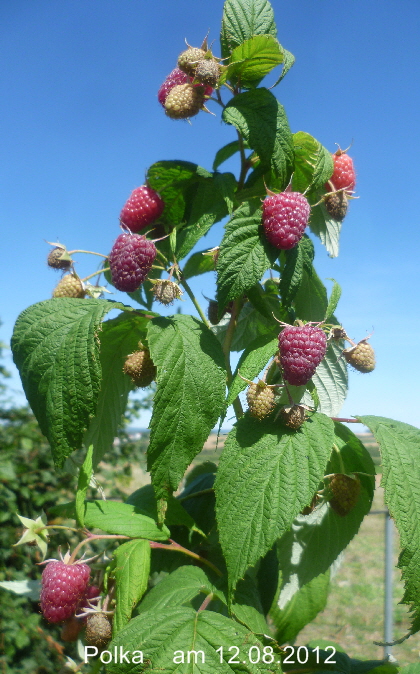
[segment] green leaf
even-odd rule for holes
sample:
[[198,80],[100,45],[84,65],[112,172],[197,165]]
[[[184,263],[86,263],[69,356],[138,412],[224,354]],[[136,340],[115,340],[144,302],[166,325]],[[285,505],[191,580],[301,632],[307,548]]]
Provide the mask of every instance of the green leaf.
[[293,140],[295,155],[295,170],[293,175],[292,186],[294,190],[303,193],[309,189],[314,190],[322,188],[331,176],[334,168],[331,153],[309,134],[301,131],[293,134]]
[[148,540],[136,540],[125,543],[117,548],[114,553],[114,572],[116,583],[116,605],[113,622],[113,632],[115,636],[129,621],[134,608],[147,590],[150,570],[150,565],[151,549]]
[[[339,450],[340,456],[334,450],[325,473],[342,472],[342,465],[347,473],[357,472],[366,474],[360,476],[361,490],[358,501],[352,510],[344,517],[339,516],[327,503],[317,506],[313,512],[306,516],[298,515],[294,521],[290,531],[286,532],[278,543],[277,553],[282,576],[282,587],[281,594],[282,602],[290,599],[299,589],[321,574],[326,573],[336,559],[356,534],[365,516],[370,510],[373,497],[375,468],[369,453],[357,437],[346,426],[335,422],[335,443]],[[311,496],[306,505],[310,504]]]
[[219,166],[230,158],[235,154],[240,151],[240,145],[238,140],[229,143],[218,150],[215,156],[213,164],[213,170],[216,171],[219,167]]
[[[179,497],[182,501],[182,506],[190,515],[198,525],[202,531],[209,535],[212,529],[215,528],[215,497],[213,487],[215,476],[214,472],[210,472],[213,464],[209,466],[208,462],[198,465],[206,467],[208,472],[199,475],[192,480],[181,493]],[[188,474],[188,478],[197,470],[197,466]],[[198,495],[197,492],[202,492],[206,492]]]
[[195,566],[189,565],[180,567],[161,580],[145,597],[141,603],[138,610],[139,614],[149,611],[159,611],[165,609],[176,608],[189,603],[198,595],[203,593],[203,599],[209,594],[218,592],[216,588],[210,581],[205,571]]
[[213,258],[211,254],[206,254],[208,249],[194,253],[194,254],[189,257],[183,269],[183,277],[187,280],[191,278],[208,272],[215,271],[215,266]]
[[275,638],[280,643],[292,642],[303,628],[317,616],[326,606],[328,597],[330,580],[330,572],[329,571],[316,577],[297,591],[289,601],[279,605],[275,604],[270,611],[270,616],[275,625],[276,631]]
[[213,224],[219,221],[229,213],[233,203],[236,186],[236,178],[230,173],[216,174],[207,178],[202,179],[196,190],[194,197],[189,201],[186,223],[178,234],[177,239],[176,255],[178,260],[184,258],[201,238],[206,234]]
[[283,47],[283,68],[281,73],[275,84],[269,88],[273,88],[279,84],[293,65],[294,65],[295,61],[294,55]]
[[93,465],[92,461],[93,453],[93,445],[89,445],[84,462],[80,468],[76,493],[75,502],[76,520],[78,527],[83,528],[84,526],[84,506],[86,495],[93,473]]
[[226,0],[224,4],[221,32],[221,49],[223,58],[229,57],[234,48],[256,35],[270,35],[276,38],[277,32],[274,17],[273,8],[268,0]]
[[[249,660],[249,655],[256,657],[256,647],[261,654],[266,642],[258,639],[254,634],[235,621],[211,611],[198,611],[185,607],[169,609],[152,610],[142,613],[130,622],[107,647],[113,653],[115,648],[133,652],[141,648],[144,654],[144,664],[135,667],[130,663],[110,663],[107,667],[109,674],[130,674],[143,671],[186,672],[197,674],[212,674],[216,672],[246,674],[280,674],[281,670],[276,658],[275,663],[268,665],[261,663],[253,665]],[[234,653],[239,653],[239,657],[233,658]],[[234,650],[235,645],[240,651]],[[254,646],[254,651],[249,650]]]
[[[260,311],[256,310],[248,301],[244,306],[239,316],[231,347],[231,351],[241,351],[247,348],[250,342],[259,336],[268,334],[273,338],[279,333],[278,324],[271,320],[270,321],[262,317]],[[223,343],[226,334],[228,319],[223,319],[220,323],[211,328],[219,341]]]
[[285,264],[281,274],[280,287],[280,292],[282,299],[282,303],[286,306],[290,306],[298,291],[302,283],[304,271],[312,273],[312,263],[315,255],[313,243],[307,235],[304,235],[296,247],[284,252]]
[[275,174],[281,181],[281,189],[285,189],[288,184],[294,168],[294,156],[293,139],[284,109],[271,92],[264,88],[258,88],[240,94],[231,99],[223,111],[222,118],[226,123],[234,125],[248,143],[250,148],[255,150],[261,162],[261,170],[265,171],[272,168]]
[[257,634],[263,635],[270,633],[267,623],[263,614],[263,610],[256,580],[252,573],[247,572],[243,580],[239,580],[234,596],[234,600],[231,604],[230,608],[232,613],[237,620]]
[[113,442],[120,426],[126,408],[129,392],[134,388],[131,380],[123,371],[123,366],[126,356],[138,349],[138,342],[145,338],[147,325],[150,319],[134,314],[129,314],[125,312],[115,318],[103,323],[101,332],[99,333],[100,345],[100,361],[102,369],[102,380],[95,417],[93,418],[85,435],[84,442],[86,446],[94,445],[93,466],[96,467],[106,452],[112,449]]
[[413,612],[411,633],[419,632],[420,626],[420,458],[420,429],[405,423],[377,416],[358,416],[358,419],[370,429],[379,445],[382,459],[383,472],[381,483],[385,490],[385,502],[399,532],[401,549],[399,564],[405,584],[405,590],[402,602],[408,604]]
[[[169,538],[170,533],[166,526],[159,528],[154,520],[131,505],[113,501],[99,500],[95,501],[85,501],[85,510],[84,517],[85,527],[89,529],[97,528],[107,533],[128,536],[134,538],[142,538],[150,540],[165,541]],[[50,513],[61,517],[75,518],[75,503],[71,502],[50,508]]]
[[342,293],[341,286],[333,279],[327,279],[333,281],[333,286],[329,300],[325,316],[324,321],[327,322],[333,317]]
[[288,318],[288,314],[282,305],[279,296],[279,279],[267,278],[262,284],[258,283],[247,290],[246,296],[248,300],[259,313],[272,324],[279,321],[283,321]]
[[221,82],[228,81],[235,83],[239,82],[240,86],[247,88],[255,86],[272,70],[283,62],[283,50],[276,38],[271,35],[258,35],[247,40],[233,50],[230,58],[230,62],[226,69],[222,74]]
[[[321,203],[316,206],[312,207],[309,223],[309,227],[314,234],[319,237],[323,245],[325,246],[329,256],[333,258],[338,256],[339,252],[339,239],[342,223],[332,218],[332,217],[327,211],[324,203]],[[319,191],[315,193],[316,201],[325,193],[325,189],[323,192]],[[314,199],[308,199],[315,203]]]
[[226,377],[222,348],[212,333],[203,323],[190,316],[177,315],[167,318],[156,318],[151,321],[148,333],[148,342],[152,358],[157,367],[157,387],[152,418],[150,424],[151,432],[148,453],[148,464],[157,498],[166,498],[176,488],[186,469],[194,457],[199,452],[223,409],[225,395]]
[[225,234],[221,243],[217,265],[218,281],[218,289],[217,298],[220,306],[226,306],[228,302],[235,299],[244,293],[260,280],[265,271],[271,267],[278,255],[278,251],[268,243],[262,231],[261,224],[261,211],[260,204],[257,200],[253,202],[246,202],[239,207],[225,228]]
[[[182,525],[196,531],[202,535],[204,535],[202,531],[198,528],[193,519],[178,500],[171,495],[168,500],[168,504],[165,516],[165,521],[167,526]],[[157,520],[158,516],[156,496],[152,485],[148,484],[139,489],[134,492],[127,498],[126,503],[133,505],[142,511],[148,513],[153,519]]]
[[321,362],[312,378],[312,381],[316,388],[319,404],[318,411],[332,417],[338,416],[346,398],[348,389],[348,370],[346,361],[341,355],[343,346],[329,341],[325,357]]
[[104,300],[64,298],[54,298],[31,306],[22,312],[17,320],[12,339],[12,348],[14,361],[20,372],[24,391],[43,433],[51,445],[54,461],[57,467],[62,467],[67,456],[82,446],[83,435],[96,412],[101,380],[101,367],[99,359],[99,347],[97,337],[103,317],[112,309],[124,309],[123,304]]
[[229,388],[226,406],[230,405],[240,392],[247,388],[248,383],[239,376],[239,372],[246,379],[252,380],[258,375],[268,362],[275,354],[278,349],[278,337],[272,337],[269,334],[258,337],[251,342],[244,351],[241,356],[234,374],[232,382]]
[[165,209],[159,220],[173,227],[183,221],[190,188],[202,178],[212,176],[206,170],[192,163],[183,161],[160,161],[152,165],[147,172],[147,180],[151,187],[159,193],[165,204]]
[[310,500],[324,472],[334,440],[333,422],[323,415],[313,414],[310,422],[305,423],[298,432],[279,427],[278,423],[266,420],[258,421],[247,415],[239,420],[236,426],[228,435],[220,461],[215,485],[218,523],[222,548],[225,556],[229,574],[229,586],[232,590],[248,568],[254,565],[272,546],[275,540],[288,530],[295,517]]
[[303,268],[301,281],[294,298],[294,306],[297,318],[307,321],[323,321],[327,310],[328,303],[327,292],[325,287],[314,269],[310,272]]

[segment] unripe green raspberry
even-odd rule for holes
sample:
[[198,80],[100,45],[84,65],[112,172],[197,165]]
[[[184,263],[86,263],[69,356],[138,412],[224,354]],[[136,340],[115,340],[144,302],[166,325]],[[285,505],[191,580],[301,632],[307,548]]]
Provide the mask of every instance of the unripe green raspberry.
[[167,97],[165,103],[165,111],[168,116],[173,119],[186,119],[198,114],[203,105],[204,99],[203,87],[195,86],[191,83],[179,85],[172,88]]
[[195,72],[195,80],[197,80],[201,83],[212,87],[216,86],[220,76],[220,67],[218,63],[213,59],[202,59],[197,65]]
[[102,611],[88,614],[86,621],[86,642],[90,645],[95,646],[99,649],[104,649],[111,639],[112,635],[112,630],[110,622],[107,616]]
[[329,502],[331,507],[339,516],[343,517],[349,514],[356,504],[359,497],[361,486],[360,479],[357,475],[335,474],[330,480],[329,487],[330,497]]
[[305,421],[306,415],[304,407],[300,405],[295,405],[282,408],[279,413],[281,418],[285,425],[295,430],[301,427]]
[[53,298],[65,297],[78,298],[84,298],[86,294],[81,281],[78,277],[73,274],[66,274],[61,280],[54,289],[52,294]]
[[205,50],[198,48],[190,47],[181,53],[178,58],[178,67],[184,72],[189,75],[193,77],[195,73],[198,63],[205,58],[206,54]]
[[247,401],[250,415],[260,420],[268,416],[273,411],[275,404],[275,395],[273,389],[261,380],[256,383],[251,383],[247,391]]
[[164,280],[159,279],[159,280],[153,282],[153,287],[152,292],[154,296],[155,300],[164,305],[169,305],[173,304],[174,300],[180,299],[183,293],[181,289],[178,284],[168,279]]
[[375,366],[375,354],[371,345],[365,340],[361,340],[358,344],[350,348],[344,350],[343,353],[345,360],[357,370],[363,373],[368,373],[374,370]]
[[150,385],[156,376],[156,368],[150,356],[149,349],[142,348],[127,356],[122,370],[129,376],[137,387],[145,387]]

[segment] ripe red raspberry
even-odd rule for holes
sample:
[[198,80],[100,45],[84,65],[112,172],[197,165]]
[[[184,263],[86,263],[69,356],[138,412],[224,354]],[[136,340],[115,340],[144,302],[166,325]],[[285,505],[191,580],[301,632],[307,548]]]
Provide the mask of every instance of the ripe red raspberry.
[[41,582],[41,595],[40,600],[42,613],[48,622],[53,623],[59,623],[71,617],[75,612],[81,599],[85,595],[90,573],[90,569],[88,565],[83,563],[67,564],[62,561],[52,561],[48,563],[43,572]]
[[[330,180],[333,183],[335,190],[345,189],[350,192],[355,189],[356,176],[352,158],[339,148],[332,156],[334,164],[334,170]],[[326,183],[325,188],[330,192],[332,186]]]
[[284,379],[289,383],[297,386],[306,384],[311,378],[315,372],[316,368],[324,357],[327,345],[327,338],[323,330],[318,327],[309,324],[302,326],[288,326],[283,329],[279,336],[280,361],[283,372]]
[[137,232],[152,223],[162,214],[165,205],[159,194],[147,185],[142,185],[134,190],[125,204],[120,214],[120,221],[132,232]]
[[118,236],[112,248],[109,258],[109,262],[112,279],[112,282],[117,289],[126,292],[133,292],[138,289],[145,279],[151,268],[157,253],[154,243],[142,235],[123,233]]
[[295,247],[302,237],[305,229],[308,223],[310,212],[310,206],[306,198],[300,192],[290,192],[286,191],[281,193],[266,197],[263,203],[263,215],[262,222],[268,241],[277,248],[283,250],[287,250]]

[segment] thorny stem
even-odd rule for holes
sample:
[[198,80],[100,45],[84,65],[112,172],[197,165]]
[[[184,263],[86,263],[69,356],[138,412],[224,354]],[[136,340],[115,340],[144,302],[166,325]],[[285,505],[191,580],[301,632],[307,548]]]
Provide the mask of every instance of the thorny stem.
[[[230,385],[233,379],[230,361],[230,350],[234,333],[236,328],[237,322],[243,303],[243,299],[239,298],[234,301],[232,312],[223,344],[223,349],[227,374],[227,384]],[[237,396],[233,402],[233,406],[237,419],[244,415],[241,403]]]
[[113,540],[130,540],[130,536],[120,535],[96,535],[88,533],[88,536],[77,545],[74,550],[69,560],[70,564],[74,562],[80,549],[86,544],[91,542],[93,540],[106,540],[104,539]]
[[157,548],[181,552],[197,560],[206,565],[214,571],[219,577],[223,576],[222,572],[211,562],[203,558],[197,554],[185,548],[177,543],[170,538],[170,545],[166,544],[160,543],[154,541],[150,541],[150,548]]
[[85,253],[95,255],[102,257],[106,259],[108,256],[93,251],[81,250],[73,250],[71,251],[67,251],[69,255],[71,255],[77,253]]
[[82,279],[80,280],[83,282],[84,282],[95,276],[103,273],[110,270],[110,269],[108,266],[107,268],[103,268],[93,273]]

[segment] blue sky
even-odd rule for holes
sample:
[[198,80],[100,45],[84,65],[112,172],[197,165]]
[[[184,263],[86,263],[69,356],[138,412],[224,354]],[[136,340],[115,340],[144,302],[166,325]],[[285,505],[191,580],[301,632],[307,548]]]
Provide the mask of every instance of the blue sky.
[[[49,241],[59,240],[69,247],[108,253],[118,233],[118,214],[130,191],[142,183],[148,166],[161,159],[185,159],[210,169],[216,149],[235,138],[233,129],[221,123],[220,118],[201,113],[189,124],[167,119],[155,98],[160,84],[174,66],[186,40],[198,46],[209,29],[216,56],[223,1],[163,0],[151,3],[134,0],[16,0],[0,3],[0,49],[3,65],[0,72],[2,131],[0,173],[0,215],[2,238],[0,269],[2,294],[0,339],[8,343],[16,316],[29,305],[49,297],[58,278],[45,264]],[[419,80],[418,37],[420,29],[420,5],[412,0],[353,0],[349,3],[326,0],[273,1],[280,41],[298,60],[275,93],[287,111],[292,131],[308,131],[330,150],[353,143],[351,151],[357,167],[359,200],[353,202],[343,226],[340,257],[331,261],[318,243],[315,264],[322,279],[333,277],[342,285],[343,295],[337,313],[350,335],[359,340],[375,329],[371,342],[377,354],[377,369],[372,375],[350,374],[350,392],[342,414],[379,414],[420,426],[420,409],[416,374],[420,371],[418,282],[419,276]],[[218,224],[199,248],[217,246],[223,231]],[[78,273],[83,276],[94,270],[96,263],[79,255]],[[210,274],[194,289],[209,296],[214,283]],[[190,302],[182,304],[184,313],[193,312]],[[16,372],[12,386],[20,388]],[[219,116],[218,105],[208,105]],[[227,169],[237,171],[233,161]]]

